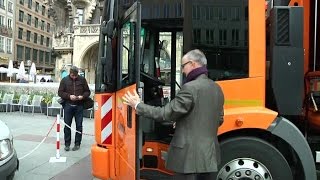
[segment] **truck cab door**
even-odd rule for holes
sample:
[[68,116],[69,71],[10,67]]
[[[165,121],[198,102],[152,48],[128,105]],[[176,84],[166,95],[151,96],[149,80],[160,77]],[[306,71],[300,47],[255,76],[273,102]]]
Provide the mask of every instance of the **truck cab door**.
[[135,110],[123,103],[122,98],[127,91],[132,91],[137,90],[140,79],[140,53],[141,39],[140,35],[141,23],[140,3],[136,2],[124,13],[119,30],[118,39],[118,57],[117,64],[118,68],[117,81],[117,89],[115,94],[116,98],[116,105],[115,144],[116,151],[115,156],[115,166],[117,179],[129,180],[138,179],[139,177],[139,152],[138,125]]

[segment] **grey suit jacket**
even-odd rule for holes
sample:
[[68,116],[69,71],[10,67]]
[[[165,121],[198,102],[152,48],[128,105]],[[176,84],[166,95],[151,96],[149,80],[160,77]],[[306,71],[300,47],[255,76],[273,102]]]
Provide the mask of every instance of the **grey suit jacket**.
[[168,156],[166,163],[167,168],[178,173],[193,173],[216,172],[218,169],[218,165],[220,162],[220,150],[217,138],[217,133],[218,127],[223,123],[223,112],[224,96],[220,86],[210,79],[205,75],[200,75],[194,80],[183,85],[181,89],[173,100],[164,107],[154,107],[143,103],[139,103],[136,109],[138,115],[144,116],[150,118],[160,121],[176,121],[176,129],[169,147]]

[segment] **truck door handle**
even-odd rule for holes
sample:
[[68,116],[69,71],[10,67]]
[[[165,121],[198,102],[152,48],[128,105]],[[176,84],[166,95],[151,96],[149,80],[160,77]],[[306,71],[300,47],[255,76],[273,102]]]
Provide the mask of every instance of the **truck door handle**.
[[127,106],[127,127],[132,128],[132,107],[131,106]]

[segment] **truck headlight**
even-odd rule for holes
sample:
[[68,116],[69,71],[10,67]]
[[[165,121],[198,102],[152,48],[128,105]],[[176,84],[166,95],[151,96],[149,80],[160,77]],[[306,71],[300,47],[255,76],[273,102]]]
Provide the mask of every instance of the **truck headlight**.
[[0,140],[0,160],[6,159],[6,158],[12,154],[13,150],[11,142],[9,139],[3,139],[5,140]]

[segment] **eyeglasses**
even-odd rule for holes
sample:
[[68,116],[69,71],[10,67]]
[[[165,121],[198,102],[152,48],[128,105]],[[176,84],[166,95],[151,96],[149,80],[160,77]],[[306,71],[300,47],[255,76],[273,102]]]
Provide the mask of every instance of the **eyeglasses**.
[[188,64],[192,62],[193,61],[189,61],[181,65],[182,70],[187,64]]

